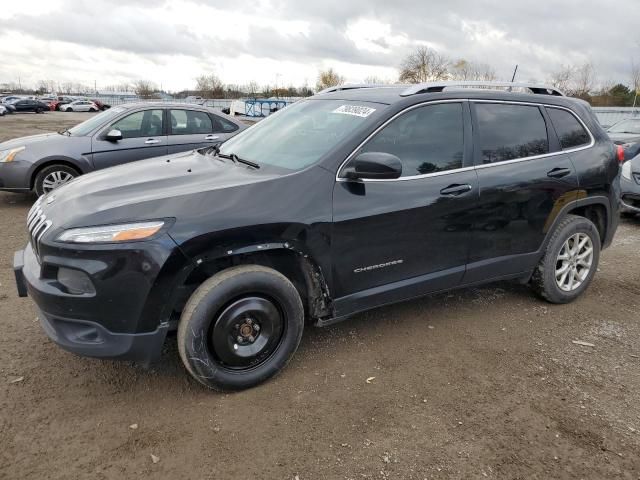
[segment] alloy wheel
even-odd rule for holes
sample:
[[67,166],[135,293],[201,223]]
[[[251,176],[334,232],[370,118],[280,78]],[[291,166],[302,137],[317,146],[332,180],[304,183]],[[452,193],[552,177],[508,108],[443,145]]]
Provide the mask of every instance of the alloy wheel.
[[577,290],[585,282],[592,268],[594,255],[594,250],[591,238],[586,233],[576,233],[567,239],[563,245],[557,257],[555,275],[556,282],[559,288],[566,292],[571,292]]
[[46,176],[42,183],[42,187],[45,194],[51,191],[72,180],[75,177],[71,173],[63,171],[53,171]]

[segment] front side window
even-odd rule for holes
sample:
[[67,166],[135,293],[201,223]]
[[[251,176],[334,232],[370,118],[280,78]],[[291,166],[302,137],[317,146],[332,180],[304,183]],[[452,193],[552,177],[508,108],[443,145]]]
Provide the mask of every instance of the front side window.
[[162,121],[163,115],[163,110],[145,110],[136,112],[121,119],[112,124],[110,129],[115,129],[121,131],[123,138],[133,138],[157,136],[162,134],[163,130],[163,125]]
[[317,162],[340,142],[348,138],[351,133],[365,122],[379,117],[387,106],[379,103],[344,100],[327,100],[317,98],[299,101],[268,117],[222,144],[220,153],[227,155],[234,154],[241,158],[255,162],[291,170],[299,170]]
[[475,110],[477,118],[480,156],[482,164],[487,164],[535,156],[549,153],[549,145],[545,120],[542,114],[537,106],[505,104],[476,103]]
[[387,125],[368,142],[358,153],[373,152],[381,152],[395,155],[402,161],[402,177],[415,176],[461,168],[463,164],[464,140],[464,130],[463,109],[461,103],[443,103],[424,106],[414,109],[400,116]]
[[574,115],[565,110],[547,107],[546,109],[557,134],[562,149],[570,149],[589,144],[591,140],[589,135],[585,129]]
[[187,110],[170,110],[171,132],[172,135],[182,135],[205,134],[213,133],[213,128],[211,119],[206,112]]

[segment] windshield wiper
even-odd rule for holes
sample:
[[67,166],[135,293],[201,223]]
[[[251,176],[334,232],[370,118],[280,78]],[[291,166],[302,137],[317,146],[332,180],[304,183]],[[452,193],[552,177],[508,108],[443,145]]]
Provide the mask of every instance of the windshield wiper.
[[228,154],[223,154],[218,151],[217,154],[218,157],[232,160],[235,163],[241,163],[247,165],[256,169],[260,169],[260,165],[254,162],[244,159],[241,158],[237,155],[233,153],[226,155]]
[[260,165],[254,162],[247,160],[243,159],[232,153],[230,154],[220,154],[220,143],[211,147],[207,147],[204,153],[211,155],[216,156],[220,158],[232,160],[235,163],[241,163],[252,167],[256,169],[260,169]]

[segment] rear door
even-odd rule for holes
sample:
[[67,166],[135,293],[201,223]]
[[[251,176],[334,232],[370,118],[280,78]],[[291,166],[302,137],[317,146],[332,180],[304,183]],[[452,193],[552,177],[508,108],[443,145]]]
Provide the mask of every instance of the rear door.
[[[94,168],[99,169],[167,154],[167,136],[164,131],[164,109],[154,108],[134,112],[118,119],[95,135],[92,143]],[[117,141],[106,141],[107,132],[115,129],[122,133],[124,139]]]
[[170,109],[168,117],[169,119],[169,126],[168,149],[169,153],[174,153],[211,146],[223,142],[223,136],[219,133],[215,132],[214,126],[214,122],[207,112],[198,110],[191,110],[186,109]]
[[468,283],[526,272],[534,268],[539,258],[539,250],[548,231],[556,217],[563,207],[577,198],[578,178],[569,153],[562,150],[550,120],[544,107],[532,104],[500,102],[471,101],[474,130],[475,159],[480,191],[480,202],[475,214],[469,263],[463,283]]

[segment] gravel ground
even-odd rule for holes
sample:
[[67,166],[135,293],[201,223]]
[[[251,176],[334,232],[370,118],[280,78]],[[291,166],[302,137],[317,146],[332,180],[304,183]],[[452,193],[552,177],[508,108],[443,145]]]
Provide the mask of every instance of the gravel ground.
[[[79,358],[58,348],[40,331],[30,299],[17,299],[11,266],[13,252],[26,244],[24,221],[33,197],[0,193],[0,367],[0,479],[120,479],[124,478],[271,479],[430,479],[539,478],[640,479],[640,271],[639,267],[640,220],[623,220],[613,246],[602,254],[599,274],[586,294],[572,305],[554,306],[536,299],[524,285],[500,284],[434,296],[366,313],[327,329],[307,329],[299,351],[284,373],[261,387],[237,394],[213,394],[189,379],[178,359],[175,337],[169,340],[163,359],[148,371],[129,364]],[[47,113],[0,118],[0,140],[64,127],[86,118],[86,114]],[[589,342],[593,347],[575,345],[573,341]]]

